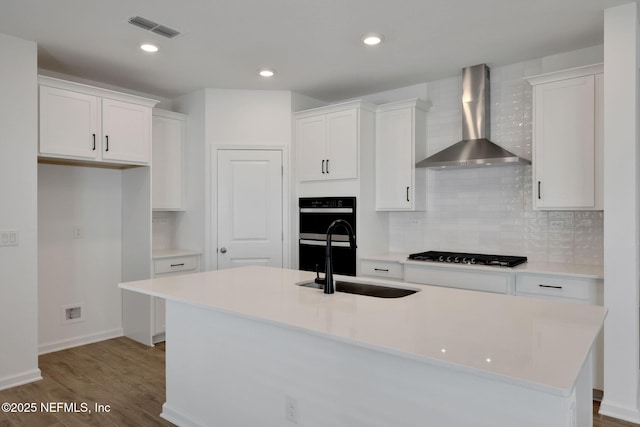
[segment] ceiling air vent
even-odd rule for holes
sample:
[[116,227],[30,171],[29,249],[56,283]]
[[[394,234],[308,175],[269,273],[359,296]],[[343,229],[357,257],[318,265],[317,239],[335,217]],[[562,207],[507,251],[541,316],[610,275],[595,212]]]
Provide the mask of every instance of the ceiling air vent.
[[180,32],[171,28],[161,25],[159,25],[154,28],[150,30],[155,33],[163,36],[168,38],[172,38],[175,37],[180,34]]
[[134,16],[127,21],[131,24],[150,31],[168,38],[173,38],[179,35],[181,33],[178,31],[150,20],[139,16]]

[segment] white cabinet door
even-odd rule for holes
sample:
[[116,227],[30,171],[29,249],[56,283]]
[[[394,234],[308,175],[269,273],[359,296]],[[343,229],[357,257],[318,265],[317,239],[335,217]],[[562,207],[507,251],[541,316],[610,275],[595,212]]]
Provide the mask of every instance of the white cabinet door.
[[170,112],[165,113],[155,110],[153,114],[152,143],[152,205],[154,210],[179,210],[183,209],[182,190],[183,183],[182,174],[182,151],[185,123],[184,117],[169,117],[168,113],[174,116],[178,114]]
[[310,181],[352,179],[358,177],[359,142],[359,120],[357,107],[324,113],[320,112],[314,115],[302,117],[296,120],[296,145],[298,156],[298,181]]
[[326,118],[324,114],[316,116],[301,118],[296,121],[296,143],[298,155],[298,176],[300,181],[323,180],[325,176],[326,159]]
[[40,140],[39,145],[41,154],[47,154],[65,156],[71,156],[86,159],[96,159],[100,152],[100,131],[99,127],[100,117],[100,99],[96,96],[45,86],[40,86]]
[[376,210],[392,210],[397,211],[420,210],[426,209],[426,169],[415,169],[416,160],[420,160],[426,156],[426,146],[425,142],[426,134],[426,105],[421,101],[417,99],[379,106],[376,116],[375,170],[376,200]]
[[411,108],[381,112],[376,117],[376,209],[410,209],[412,204],[413,178],[413,137],[412,133],[413,123],[413,113]]
[[326,179],[346,179],[357,178],[358,174],[358,116],[356,108],[345,111],[327,114],[326,119],[326,127],[327,125],[325,176]]
[[140,163],[149,163],[150,157],[151,131],[151,109],[145,106],[109,99],[103,99],[102,103],[103,115],[103,150],[102,155],[105,160],[113,160]]
[[534,189],[533,193],[535,209],[561,210],[565,209],[576,210],[602,210],[602,81],[601,66],[590,66],[529,78],[533,86],[534,103],[533,114],[533,178]]

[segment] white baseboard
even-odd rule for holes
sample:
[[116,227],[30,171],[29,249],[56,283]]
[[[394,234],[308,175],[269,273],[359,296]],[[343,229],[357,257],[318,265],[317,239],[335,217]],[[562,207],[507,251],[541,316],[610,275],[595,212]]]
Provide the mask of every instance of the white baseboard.
[[41,344],[38,347],[38,353],[41,355],[66,349],[97,342],[118,337],[123,336],[123,329],[121,328],[116,329],[72,338],[58,341]]
[[195,421],[182,413],[173,409],[165,402],[162,407],[162,411],[160,417],[174,424],[178,425],[182,427],[201,427],[205,424],[200,424]]
[[624,407],[616,404],[606,399],[606,393],[600,407],[599,414],[635,423],[640,423],[640,412],[638,408],[632,407]]
[[32,370],[26,371],[18,374],[0,378],[0,390],[2,390],[26,384],[32,382],[37,381],[42,379],[41,372],[38,368]]

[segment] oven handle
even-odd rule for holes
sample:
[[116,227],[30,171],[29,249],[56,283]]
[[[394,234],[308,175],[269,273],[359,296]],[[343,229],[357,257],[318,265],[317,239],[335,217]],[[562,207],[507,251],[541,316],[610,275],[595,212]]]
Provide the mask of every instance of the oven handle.
[[[322,240],[306,240],[300,239],[299,241],[300,245],[319,246],[326,247],[326,241]],[[332,241],[332,247],[344,247],[349,248],[351,244],[347,241],[348,242],[336,241]]]
[[348,207],[346,208],[300,208],[300,213],[322,213],[326,214],[335,213],[344,213],[353,214],[354,210],[353,208]]
[[[326,234],[322,233],[299,233],[299,239],[304,240],[322,241],[326,241]],[[349,237],[345,234],[336,234],[332,236],[332,240],[336,241],[349,242]]]

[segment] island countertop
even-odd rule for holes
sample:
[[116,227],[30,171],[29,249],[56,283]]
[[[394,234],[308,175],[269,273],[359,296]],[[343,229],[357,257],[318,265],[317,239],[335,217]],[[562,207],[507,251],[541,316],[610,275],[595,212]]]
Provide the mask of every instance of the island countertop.
[[252,266],[122,283],[120,288],[190,305],[233,314],[260,321],[268,322],[403,357],[553,394],[565,396],[570,393],[590,349],[602,326],[606,313],[604,307],[543,300],[366,278],[342,277],[348,280],[415,289],[420,292],[401,298],[388,299],[341,293],[326,295],[321,290],[295,285],[313,279],[316,273],[276,268]]

